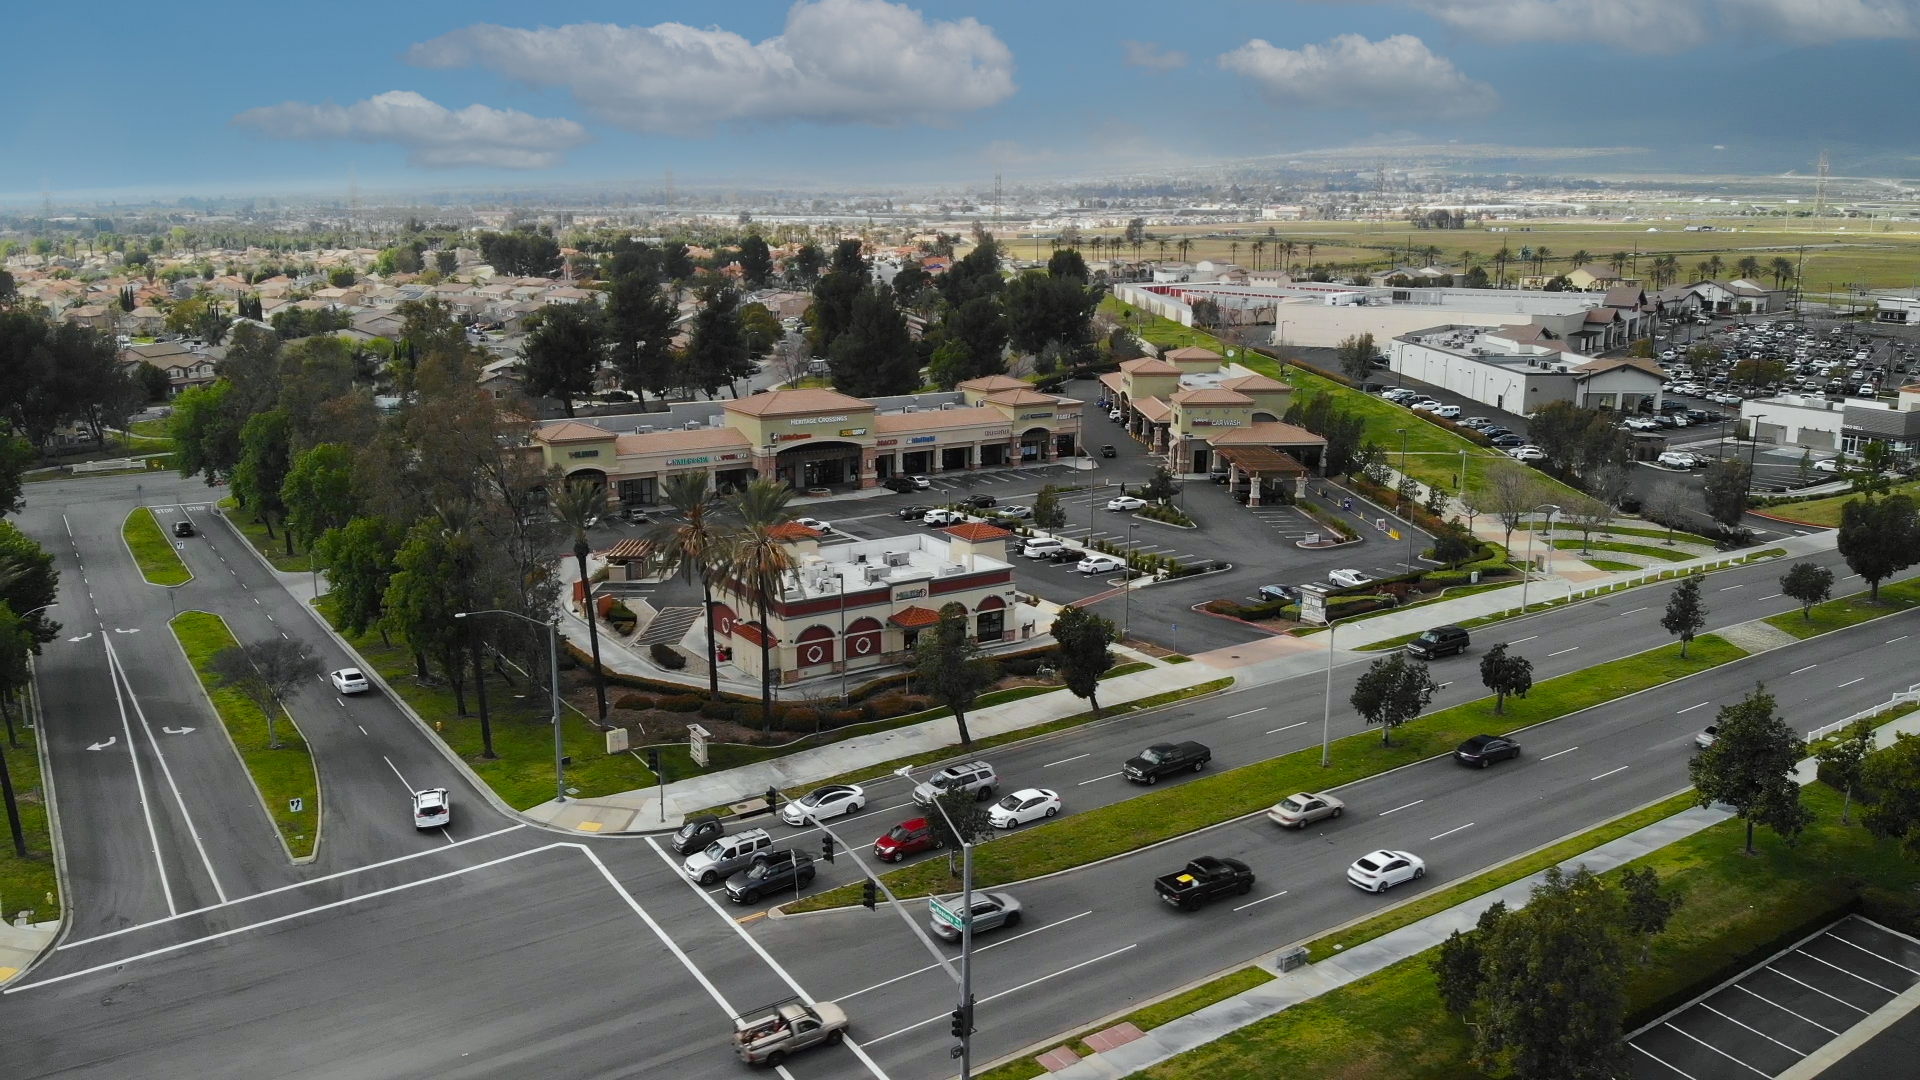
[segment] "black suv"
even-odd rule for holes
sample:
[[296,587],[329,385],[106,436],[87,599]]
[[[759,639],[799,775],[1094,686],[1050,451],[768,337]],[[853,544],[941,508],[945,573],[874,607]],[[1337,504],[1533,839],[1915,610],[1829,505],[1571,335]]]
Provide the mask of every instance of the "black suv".
[[1419,659],[1426,660],[1463,653],[1470,644],[1469,633],[1458,625],[1444,625],[1430,629],[1405,646],[1407,654]]
[[917,486],[909,477],[889,477],[882,482],[882,486],[896,493],[911,493],[917,490]]
[[782,849],[758,855],[747,869],[732,875],[724,886],[730,901],[743,904],[754,903],[764,895],[793,891],[811,882],[815,876],[813,861],[808,855],[792,849]]
[[983,493],[976,493],[968,497],[965,501],[965,505],[978,509],[992,507],[998,503],[995,496]]

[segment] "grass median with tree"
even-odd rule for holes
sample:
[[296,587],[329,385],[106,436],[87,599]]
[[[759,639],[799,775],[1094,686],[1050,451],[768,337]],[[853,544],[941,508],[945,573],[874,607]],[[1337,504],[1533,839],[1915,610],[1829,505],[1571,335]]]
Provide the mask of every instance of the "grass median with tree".
[[232,497],[221,499],[218,505],[228,519],[253,547],[277,569],[284,572],[305,573],[313,569],[310,552],[297,550],[289,555],[285,549],[286,541],[280,532],[275,531],[266,517],[240,507]]
[[0,754],[4,754],[7,774],[13,789],[26,851],[23,857],[15,850],[10,831],[0,842],[0,913],[10,920],[22,910],[31,910],[34,923],[52,921],[61,918],[61,899],[47,811],[47,794],[43,782],[37,743],[38,730],[26,728],[17,714],[12,723],[13,746],[0,735]]
[[1813,605],[1810,612],[1793,611],[1767,617],[1764,621],[1769,625],[1803,639],[1903,612],[1920,603],[1920,578],[1913,578],[1881,586],[1877,602],[1863,592],[1837,598]]
[[[216,674],[215,657],[239,644],[220,616],[191,610],[174,617],[170,626],[247,769],[272,820],[295,859],[311,856],[318,841],[320,808],[317,776],[309,748],[289,715],[270,727],[266,713],[245,693]],[[293,799],[302,800],[299,812],[289,808]]]
[[[1335,741],[1332,767],[1320,768],[1320,748],[1309,748],[1077,814],[985,844],[974,855],[975,888],[991,887],[1076,867],[1260,811],[1290,792],[1326,790],[1445,753],[1473,734],[1511,732],[1742,658],[1747,653],[1711,634],[1693,640],[1689,657],[1681,658],[1679,645],[1670,645],[1535,684],[1526,698],[1507,700],[1504,715],[1496,715],[1492,696],[1463,704],[1397,726],[1390,747],[1376,732],[1366,731]],[[886,880],[896,896],[917,896],[957,889],[944,860],[931,860],[890,872]],[[859,902],[860,888],[844,885],[784,907],[793,912],[846,906]]]
[[193,577],[149,508],[144,506],[135,509],[125,520],[122,531],[125,541],[144,577],[149,583],[162,586],[177,586],[190,581]]
[[1624,542],[1594,540],[1587,544],[1578,539],[1556,539],[1552,545],[1558,550],[1581,551],[1603,551],[1637,555],[1664,562],[1678,562],[1690,560],[1699,556],[1685,552],[1667,548]]

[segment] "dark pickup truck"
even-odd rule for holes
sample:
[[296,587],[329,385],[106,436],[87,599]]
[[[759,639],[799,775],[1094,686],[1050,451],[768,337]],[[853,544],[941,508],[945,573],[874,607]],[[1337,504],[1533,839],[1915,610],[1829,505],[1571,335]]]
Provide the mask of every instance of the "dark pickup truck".
[[1251,891],[1256,876],[1245,863],[1232,859],[1204,856],[1190,861],[1183,871],[1155,879],[1154,886],[1161,899],[1183,911],[1194,911],[1203,903],[1230,892],[1243,895]]
[[1162,776],[1181,771],[1200,771],[1211,760],[1211,750],[1198,742],[1188,741],[1179,743],[1162,743],[1152,745],[1123,763],[1123,773],[1129,780],[1153,784]]

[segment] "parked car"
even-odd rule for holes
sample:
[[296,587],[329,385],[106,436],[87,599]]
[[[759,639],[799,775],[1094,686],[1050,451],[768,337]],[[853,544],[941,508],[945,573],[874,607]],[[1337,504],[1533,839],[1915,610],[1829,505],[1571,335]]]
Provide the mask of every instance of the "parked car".
[[809,1005],[797,997],[734,1017],[732,1041],[738,1058],[744,1063],[776,1067],[784,1063],[792,1052],[817,1045],[836,1045],[843,1041],[848,1025],[847,1013],[834,1003],[818,1001]]
[[1692,455],[1681,451],[1664,451],[1657,457],[1656,464],[1671,468],[1690,469],[1694,466]]
[[1023,557],[1034,559],[1041,558],[1058,551],[1066,550],[1064,542],[1056,538],[1046,537],[1034,537],[1026,540],[1022,546],[1021,553]]
[[1545,461],[1547,456],[1544,451],[1537,447],[1529,445],[1522,445],[1509,450],[1508,453],[1516,460],[1524,462]]
[[1106,508],[1110,511],[1130,511],[1137,510],[1147,505],[1146,501],[1134,496],[1120,496],[1108,501]]
[[1329,572],[1328,577],[1329,582],[1336,587],[1345,588],[1364,586],[1372,583],[1375,579],[1360,571],[1353,569],[1337,569]]
[[1423,877],[1425,872],[1424,862],[1409,852],[1382,849],[1361,857],[1351,865],[1347,875],[1350,883],[1368,892],[1383,893],[1395,885]]
[[991,494],[983,493],[975,493],[968,496],[964,501],[964,505],[977,509],[991,508],[997,504],[997,498]]
[[725,888],[728,899],[734,903],[749,904],[757,902],[763,895],[796,891],[811,882],[817,874],[811,856],[794,849],[781,849],[756,856],[747,867],[728,878]]
[[829,523],[813,517],[797,517],[793,519],[795,523],[813,530],[822,534],[831,535],[835,531]]
[[966,515],[958,511],[944,508],[935,508],[922,515],[921,519],[924,524],[931,527],[945,527],[966,522]]
[[1441,404],[1428,410],[1434,414],[1446,419],[1453,419],[1458,417],[1462,411],[1459,406],[1451,404]]
[[682,870],[691,879],[704,886],[709,886],[725,878],[749,863],[755,855],[772,849],[773,840],[765,829],[755,828],[715,840],[704,849],[689,856],[683,861]]
[[1485,769],[1493,761],[1516,759],[1520,753],[1520,745],[1511,738],[1481,734],[1470,738],[1457,747],[1454,753],[1455,759],[1461,763]]
[[932,486],[932,482],[930,478],[924,475],[916,475],[910,477],[918,490],[927,490]]
[[172,527],[173,533],[176,537],[191,537],[195,535],[195,529],[193,523],[188,520],[179,520],[174,522]]
[[1070,562],[1077,563],[1085,557],[1086,553],[1081,550],[1069,547],[1062,547],[1039,557],[1043,561],[1056,564]]
[[1491,444],[1497,448],[1508,449],[1519,447],[1526,445],[1523,437],[1510,433],[1489,436]]
[[669,842],[674,851],[685,856],[704,848],[724,834],[724,825],[716,815],[704,814],[686,819],[683,824],[672,836]]
[[790,801],[781,811],[782,819],[791,825],[801,825],[810,820],[820,821],[845,815],[860,809],[867,803],[863,788],[858,785],[847,784],[843,785],[829,785],[818,788],[797,800]]
[[989,821],[995,828],[1010,829],[1027,822],[1054,817],[1059,811],[1062,804],[1058,793],[1050,789],[1029,788],[1013,792],[993,805],[988,812]]
[[924,505],[913,505],[900,509],[897,513],[897,517],[901,520],[922,520],[930,512],[937,508]]
[[1158,743],[1151,745],[1123,763],[1122,772],[1127,779],[1152,785],[1163,776],[1184,771],[1199,772],[1211,761],[1211,753],[1209,747],[1194,741],[1185,741],[1178,743]]
[[1827,458],[1814,462],[1811,468],[1815,471],[1828,474],[1837,474],[1841,466],[1839,459]]
[[1089,575],[1119,571],[1125,568],[1125,563],[1120,559],[1110,555],[1100,554],[1093,554],[1082,559],[1076,565],[1076,569],[1081,573]]
[[1405,647],[1407,654],[1422,660],[1436,659],[1443,656],[1462,654],[1470,646],[1470,636],[1464,628],[1451,624],[1430,628]]
[[910,819],[895,826],[875,841],[873,848],[875,856],[885,862],[897,862],[910,855],[926,850],[936,849],[943,846],[943,842],[933,829],[929,820],[923,817]]
[[1260,587],[1257,591],[1257,595],[1264,601],[1290,602],[1297,601],[1300,596],[1300,590],[1296,586],[1281,584],[1268,584]]
[[449,791],[444,788],[433,788],[414,792],[412,798],[414,826],[418,829],[445,827],[450,823],[451,812]]
[[985,931],[1018,925],[1022,918],[1021,904],[1013,897],[1005,892],[975,892],[970,909],[963,906],[960,897],[929,897],[929,926],[936,935],[949,942],[959,942],[962,937],[961,929],[940,916],[942,910],[970,927],[975,938]]
[[1032,507],[1024,504],[1009,504],[998,509],[999,515],[1020,519],[1027,519],[1032,517],[1033,513]]
[[915,786],[911,796],[917,805],[928,806],[939,796],[963,792],[972,793],[980,802],[990,798],[1000,779],[991,765],[985,761],[977,760],[943,768]]
[[1154,882],[1155,891],[1163,901],[1183,911],[1191,912],[1209,900],[1228,894],[1244,895],[1250,892],[1255,881],[1255,874],[1245,863],[1235,859],[1203,856],[1190,861],[1182,871],[1156,878]]
[[1117,455],[1117,451],[1114,445],[1110,444],[1103,444],[1100,449],[1100,456],[1104,458],[1115,458]]
[[366,692],[369,688],[369,682],[363,672],[356,668],[349,667],[337,670],[330,674],[330,680],[336,691],[342,694],[357,694]]
[[910,477],[894,476],[883,481],[883,486],[896,493],[913,493],[919,488]]
[[1320,793],[1298,793],[1282,800],[1268,811],[1268,819],[1279,826],[1300,829],[1315,821],[1340,817],[1344,811],[1343,801],[1331,795]]

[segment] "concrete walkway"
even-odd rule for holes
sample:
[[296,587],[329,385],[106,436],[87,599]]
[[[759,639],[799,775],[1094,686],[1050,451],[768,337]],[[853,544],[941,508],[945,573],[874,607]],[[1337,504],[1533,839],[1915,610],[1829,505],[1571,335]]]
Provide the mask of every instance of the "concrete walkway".
[[[1542,871],[1380,936],[1338,955],[1294,971],[1145,1033],[1142,1038],[1082,1059],[1050,1075],[1061,1080],[1117,1080],[1214,1041],[1248,1025],[1415,956],[1444,942],[1454,931],[1471,929],[1485,910],[1498,900],[1514,910],[1523,907],[1547,873]],[[1581,866],[1601,874],[1733,817],[1732,812],[1717,807],[1688,809],[1561,862],[1559,868],[1569,873]],[[1920,733],[1920,713],[1911,713],[1878,728],[1875,741],[1881,748],[1892,744],[1897,733]],[[1796,777],[1803,786],[1814,781],[1816,764],[1809,758],[1800,764]],[[1260,959],[1264,966],[1276,965],[1280,952]]]

